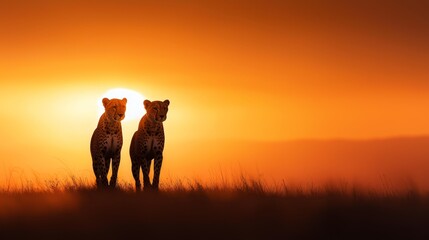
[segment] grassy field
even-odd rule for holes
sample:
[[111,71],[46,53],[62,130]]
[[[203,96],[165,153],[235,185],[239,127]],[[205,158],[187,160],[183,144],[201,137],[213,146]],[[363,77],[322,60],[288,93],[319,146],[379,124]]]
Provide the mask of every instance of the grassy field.
[[174,239],[282,239],[290,238],[301,239],[325,239],[429,239],[429,196],[413,190],[397,192],[393,191],[373,192],[346,186],[327,186],[320,188],[291,187],[286,184],[281,184],[275,188],[268,188],[262,182],[243,178],[233,184],[208,186],[193,182],[172,182],[163,185],[162,191],[135,193],[130,183],[123,183],[115,190],[97,190],[88,182],[71,178],[68,182],[54,180],[46,181],[44,187],[34,187],[28,185],[13,189],[3,189],[0,194],[0,239],[30,238],[35,239],[121,239],[127,237]]

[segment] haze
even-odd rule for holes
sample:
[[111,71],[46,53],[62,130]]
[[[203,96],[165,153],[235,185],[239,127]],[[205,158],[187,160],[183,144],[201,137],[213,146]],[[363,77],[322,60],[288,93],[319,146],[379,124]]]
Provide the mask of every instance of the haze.
[[[89,139],[98,121],[97,106],[103,93],[113,88],[128,88],[152,100],[170,99],[171,103],[168,119],[165,123],[167,139],[163,177],[197,177],[210,180],[221,169],[228,169],[236,176],[242,171],[276,180],[294,178],[303,181],[317,181],[331,177],[354,181],[352,162],[334,151],[331,157],[320,157],[309,144],[307,160],[311,166],[330,166],[336,171],[310,170],[300,163],[304,157],[293,159],[284,144],[303,139],[316,139],[322,142],[335,139],[346,139],[369,143],[375,139],[403,138],[397,149],[410,149],[406,140],[427,142],[425,136],[429,134],[429,44],[429,30],[428,3],[424,1],[323,1],[308,1],[297,3],[290,1],[222,1],[153,2],[142,1],[4,1],[0,3],[0,95],[2,106],[0,131],[2,135],[0,170],[4,182],[25,178],[73,175],[93,177],[89,152]],[[379,170],[357,176],[359,180],[376,181],[382,173],[394,177],[399,174],[416,180],[422,186],[429,186],[421,176],[429,167],[420,164],[426,158],[425,143],[412,150],[420,159],[410,158],[406,172],[401,173],[401,162],[379,160],[376,150],[363,153],[358,169],[365,173],[374,164]],[[128,149],[131,136],[137,128],[138,120],[123,122],[125,141],[119,175],[126,182],[131,179]],[[339,168],[331,164],[334,158],[343,163]]]

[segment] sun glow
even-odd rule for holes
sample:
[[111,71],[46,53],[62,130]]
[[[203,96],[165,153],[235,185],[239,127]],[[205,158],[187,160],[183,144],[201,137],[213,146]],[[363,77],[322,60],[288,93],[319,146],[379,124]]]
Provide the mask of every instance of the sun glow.
[[102,98],[110,98],[108,99],[116,98],[118,99],[127,98],[126,110],[125,117],[124,121],[136,119],[140,119],[144,114],[145,112],[143,104],[145,97],[141,94],[135,91],[129,89],[121,88],[115,88],[109,90],[102,95],[98,102],[98,112],[100,117],[104,111],[104,107],[102,103]]

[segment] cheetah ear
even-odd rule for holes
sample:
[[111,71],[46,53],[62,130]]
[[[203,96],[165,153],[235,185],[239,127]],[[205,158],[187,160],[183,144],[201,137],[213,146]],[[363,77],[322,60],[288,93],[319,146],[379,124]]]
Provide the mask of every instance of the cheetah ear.
[[148,110],[146,109],[150,106],[151,102],[152,101],[146,100],[145,99],[143,103],[146,110]]
[[127,98],[123,98],[122,100],[126,105],[127,101]]
[[102,101],[104,107],[106,108],[106,107],[110,101],[108,98],[103,98]]
[[170,102],[168,99],[164,101],[164,104],[166,104],[166,106],[169,106]]

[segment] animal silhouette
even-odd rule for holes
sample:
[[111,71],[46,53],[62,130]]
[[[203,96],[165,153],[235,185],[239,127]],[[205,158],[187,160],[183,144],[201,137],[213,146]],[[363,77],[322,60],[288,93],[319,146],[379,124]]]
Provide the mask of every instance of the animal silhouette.
[[112,161],[112,173],[110,181],[110,187],[114,188],[116,186],[118,169],[120,162],[120,157],[123,141],[121,121],[124,119],[125,115],[127,99],[123,98],[123,100],[103,98],[102,102],[106,111],[101,116],[99,120],[98,125],[94,131],[91,139],[90,148],[93,164],[93,168],[96,179],[97,187],[104,187],[109,186],[107,176],[110,166],[110,161]]
[[[165,138],[163,124],[167,117],[168,107],[170,103],[169,100],[161,101],[153,101],[145,100],[143,103],[146,110],[146,114],[142,118],[139,123],[138,129],[134,134],[130,146],[130,155],[132,163],[132,173],[135,180],[135,186],[137,191],[141,190],[140,175],[140,168],[142,169],[143,177],[144,189],[151,189],[158,190],[160,174],[163,158],[163,153]],[[154,172],[152,184],[151,183],[149,177],[150,168],[152,159],[154,159]]]

